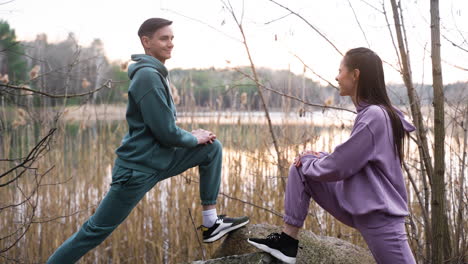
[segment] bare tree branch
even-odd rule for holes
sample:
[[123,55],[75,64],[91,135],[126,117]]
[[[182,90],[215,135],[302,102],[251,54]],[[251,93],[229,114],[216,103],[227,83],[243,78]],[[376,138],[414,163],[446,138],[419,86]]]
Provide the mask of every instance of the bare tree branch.
[[[228,9],[237,25],[241,34],[243,39],[243,43],[248,57],[253,75],[254,80],[257,85],[257,89],[265,114],[272,139],[273,143],[277,155],[278,165],[279,163],[278,169],[278,173],[281,173],[282,165],[283,161],[282,154],[279,149],[278,141],[275,134],[272,124],[268,108],[266,104],[265,98],[264,98],[261,86],[257,84],[259,84],[259,79],[257,74],[255,65],[252,58],[245,34],[243,29],[243,25],[239,21],[231,4],[229,0],[226,2],[221,0],[225,7]],[[285,183],[283,180],[283,186]]]
[[289,13],[285,15],[280,17],[264,23],[266,25],[276,22],[291,15],[292,14],[294,13],[290,12]]
[[300,102],[306,105],[314,107],[318,107],[322,108],[339,110],[348,112],[356,114],[356,112],[355,111],[340,107],[324,105],[320,104],[316,104],[305,101],[295,96],[286,94],[281,92],[264,86],[264,89],[275,93],[284,97],[286,97]]
[[[17,207],[22,205],[28,202],[37,192],[39,188],[34,188],[30,195],[29,196],[25,196],[25,199],[22,201],[15,204],[10,204],[6,206],[2,207],[0,207],[0,212],[3,210],[14,207]],[[55,168],[55,166],[53,166],[50,168],[45,172],[42,174],[44,175],[48,174],[51,170]],[[42,186],[41,184],[40,186]],[[38,185],[37,187],[39,187]]]
[[10,49],[15,46],[21,43],[20,41],[16,41],[14,42],[10,45],[7,47],[1,50],[0,49],[0,53],[5,53],[3,52],[7,53],[5,52],[11,52]]
[[[17,229],[14,233],[1,238],[0,237],[0,241],[10,237],[17,233],[18,231],[23,229],[24,231],[9,245],[2,249],[0,249],[0,254],[6,252],[15,246],[24,236],[28,231],[32,224],[31,221],[27,221],[27,222],[23,224],[23,226]],[[27,202],[30,204],[31,208],[32,211],[30,216],[25,219],[33,219],[35,216],[36,211],[38,203],[38,198],[40,197],[36,195],[36,200],[34,204],[30,201]],[[19,189],[24,195],[24,194],[20,187]]]
[[192,223],[195,233],[200,249],[202,255],[202,259],[205,260],[206,260],[206,253],[205,249],[202,244],[198,235],[197,229],[194,222],[191,212],[190,208],[188,208],[188,213]]
[[[70,67],[72,67],[79,64],[94,60],[101,56],[97,55],[96,56],[92,56],[84,59],[78,60],[80,59],[76,56],[74,61],[71,63],[63,67],[59,67],[38,75],[26,82],[24,82],[24,84],[28,84],[43,77],[50,75],[53,73],[65,73],[65,71],[60,71],[66,67],[67,69],[66,74],[70,75]],[[46,63],[48,63],[45,61],[41,61]],[[72,79],[71,76],[70,79]]]
[[399,50],[400,51],[398,55],[401,56],[402,77],[408,92],[408,97],[410,101],[412,117],[414,122],[416,126],[417,131],[418,141],[421,142],[421,148],[424,159],[423,160],[426,168],[427,174],[430,180],[432,179],[433,171],[432,159],[429,154],[428,139],[427,141],[426,129],[423,122],[420,103],[412,81],[411,67],[408,56],[407,46],[405,46],[403,36],[402,29],[402,25],[400,22],[400,17],[398,5],[397,5],[395,0],[391,0],[394,22],[395,20],[395,28],[397,35]]
[[229,38],[238,42],[242,42],[243,41],[235,37],[231,36],[220,30],[205,22],[201,20],[187,16],[176,11],[170,9],[162,8],[161,10],[165,11],[170,12],[188,19],[199,23],[204,25]]
[[[54,221],[58,219],[61,219],[73,216],[79,214],[83,212],[88,211],[92,208],[93,208],[97,207],[93,205],[94,206],[89,206],[85,208],[65,215],[61,215],[50,217],[46,217],[36,218],[30,222],[33,224],[37,224],[46,223]],[[45,185],[40,185],[43,186]]]
[[364,0],[359,0],[368,6],[372,8],[378,12],[381,13],[385,12],[379,9],[373,5]]
[[383,14],[385,18],[387,25],[388,31],[389,29],[389,34],[391,38],[391,41],[395,51],[397,59],[398,59],[398,64],[400,68],[401,70],[402,68],[402,64],[400,59],[400,55],[397,48],[395,40],[393,36],[393,33],[391,29],[390,23],[388,19],[387,13],[385,7],[385,2],[386,1],[382,0],[382,4]]
[[0,88],[3,87],[3,89],[8,89],[18,91],[23,91],[27,92],[52,98],[69,98],[80,97],[88,95],[95,93],[104,88],[111,88],[113,83],[117,83],[119,82],[114,82],[111,80],[107,80],[103,85],[95,89],[88,92],[75,94],[70,94],[56,95],[36,90],[24,86],[20,86],[5,84],[0,84]]
[[54,128],[49,131],[49,132],[44,138],[40,140],[38,144],[33,148],[23,161],[19,164],[8,170],[0,175],[0,179],[20,168],[24,168],[24,170],[22,171],[12,179],[4,183],[0,184],[0,188],[6,186],[19,179],[26,170],[30,168],[31,164],[35,162],[42,152],[48,149],[49,147],[49,142],[51,141],[53,133],[58,129]]
[[0,5],[3,5],[8,4],[15,1],[16,0],[11,0],[9,1],[5,1],[7,2],[0,3]]
[[286,10],[293,14],[302,20],[308,25],[318,34],[335,49],[340,55],[344,56],[344,54],[337,48],[335,44],[331,41],[319,30],[314,26],[307,20],[302,16],[296,12],[293,11],[287,7],[279,3],[274,0],[269,0],[269,1]]
[[423,214],[425,226],[429,224],[429,219],[428,214],[424,207],[424,203],[416,184],[416,182],[413,177],[410,170],[407,165],[406,162],[403,162],[403,168],[404,168],[414,190],[418,200],[421,210]]
[[268,212],[272,213],[272,214],[282,218],[283,216],[281,213],[276,211],[272,209],[266,208],[250,202],[246,201],[243,200],[229,195],[224,193],[225,192],[220,192],[220,194],[232,200],[235,200],[252,206],[263,210]]
[[45,61],[35,58],[27,54],[20,52],[12,50],[10,48],[18,44],[22,46],[27,46],[18,41],[16,42],[13,43],[13,44],[6,48],[2,50],[0,50],[0,53],[8,53],[8,52],[24,56],[36,61],[42,62],[46,62]]
[[356,13],[352,5],[350,0],[348,0],[348,3],[351,8],[352,11],[355,19],[363,35],[368,47],[370,48],[370,44],[364,31],[360,23]]
[[468,52],[468,50],[455,43],[451,40],[447,38],[444,34],[441,34],[442,37],[447,41],[452,44],[452,46],[456,47],[465,52]]
[[464,35],[459,28],[457,24],[456,22],[455,24],[455,19],[453,11],[453,4],[451,7],[451,12],[452,18],[454,22],[454,25],[461,38],[463,39],[463,43],[468,44],[468,42]]
[[236,68],[235,69],[235,70],[250,79],[254,81],[259,86],[266,90],[270,91],[282,96],[298,101],[306,105],[312,106],[315,107],[325,108],[339,110],[350,112],[356,114],[356,112],[345,108],[324,105],[311,103],[303,100],[295,96],[286,94],[276,90],[269,88],[262,84],[258,81],[255,80],[255,78],[244,72]]
[[[302,20],[308,25],[317,33],[329,43],[341,56],[345,55],[338,49],[334,43],[330,40],[320,31],[314,26],[306,19],[302,16],[296,12],[293,11],[287,7],[281,4],[280,4],[274,0],[268,0],[271,2],[277,5],[293,14],[298,17]],[[401,71],[393,65],[390,63],[384,60],[382,60],[383,62],[391,67],[397,71],[401,73]],[[316,74],[318,76],[325,81],[323,78]],[[369,44],[366,37],[366,40],[369,46]],[[334,85],[331,86],[335,87]],[[363,33],[365,36],[364,32]]]
[[309,66],[298,56],[294,54],[293,54],[303,65],[305,67],[311,71],[311,72],[322,80],[328,83],[329,85],[337,90],[339,90],[339,88],[335,85],[317,73]]
[[467,71],[468,71],[468,68],[464,68],[464,67],[453,64],[447,61],[442,59],[441,61],[448,65],[449,65],[460,70]]

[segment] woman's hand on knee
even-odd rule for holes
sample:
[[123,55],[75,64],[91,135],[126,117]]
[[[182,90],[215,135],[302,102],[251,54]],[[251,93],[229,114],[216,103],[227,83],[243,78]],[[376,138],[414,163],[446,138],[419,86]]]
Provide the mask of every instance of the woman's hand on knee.
[[302,152],[294,159],[294,160],[293,164],[297,167],[298,167],[302,166],[301,159],[303,156],[308,155],[313,155],[317,157],[319,157],[320,153],[310,150],[306,150]]
[[293,164],[297,167],[299,167],[303,164],[301,164],[301,159],[300,161],[301,156],[299,156],[301,155],[297,156],[294,160]]

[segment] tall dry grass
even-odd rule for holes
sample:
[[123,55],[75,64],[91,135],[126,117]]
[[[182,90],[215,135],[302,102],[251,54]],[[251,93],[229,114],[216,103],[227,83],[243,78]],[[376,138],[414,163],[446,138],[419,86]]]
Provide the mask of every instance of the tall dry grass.
[[[114,153],[127,129],[125,121],[97,120],[66,121],[59,123],[52,148],[37,164],[41,171],[56,166],[44,179],[43,184],[38,193],[38,211],[34,223],[23,239],[14,247],[5,253],[5,257],[29,263],[43,262],[66,239],[75,232],[92,213],[109,188],[111,167],[115,157]],[[83,257],[81,263],[179,263],[201,259],[205,250],[208,258],[221,242],[200,246],[190,215],[197,226],[201,223],[201,207],[199,203],[198,174],[196,169],[191,169],[183,174],[159,183],[142,200],[123,224],[102,244]],[[190,131],[198,126],[214,131],[224,146],[222,185],[218,203],[218,212],[233,215],[249,215],[252,224],[261,223],[282,224],[282,218],[272,212],[283,213],[283,199],[284,191],[281,184],[281,177],[288,177],[284,173],[278,174],[275,154],[266,125],[248,121],[248,114],[231,125],[220,122],[221,118],[216,118],[207,123],[197,124],[197,118],[189,119],[180,125]],[[306,149],[322,150],[331,152],[336,145],[346,140],[350,133],[349,126],[317,126],[311,118],[304,118],[304,124],[295,122],[290,125],[274,125],[284,157],[291,161],[299,151]],[[304,227],[320,235],[335,236],[361,246],[366,246],[358,232],[340,223],[312,202],[309,215]],[[2,135],[1,153],[7,157],[22,157],[47,130],[42,126],[32,122],[15,128]],[[0,221],[0,237],[4,236],[14,231],[28,217],[27,206],[2,211]],[[2,204],[18,202],[22,198],[17,187],[21,187],[25,193],[34,186],[32,175],[24,175],[16,185],[1,190],[0,197]],[[421,228],[421,216],[414,192],[408,180],[409,201],[416,228]],[[418,244],[416,240],[425,240],[422,232],[412,232],[412,227],[408,225],[412,248],[417,251]],[[409,160],[417,160],[416,148],[412,146],[408,149]],[[455,170],[447,192],[457,189]],[[454,151],[447,155],[452,160],[459,148],[453,140]],[[450,137],[463,137],[463,131],[455,130]],[[6,171],[8,164],[1,162],[0,171]],[[9,240],[1,240],[0,246],[4,246]],[[459,163],[453,162],[449,166],[460,167]],[[341,116],[329,116],[331,120]]]

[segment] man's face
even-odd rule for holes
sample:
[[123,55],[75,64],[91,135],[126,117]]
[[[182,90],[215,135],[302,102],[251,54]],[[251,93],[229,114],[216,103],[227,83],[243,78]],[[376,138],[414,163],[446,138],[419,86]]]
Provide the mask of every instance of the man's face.
[[145,49],[146,54],[150,55],[156,58],[164,64],[167,59],[171,58],[171,53],[174,46],[172,41],[174,37],[173,32],[170,26],[166,26],[161,28],[154,32],[153,36],[151,38],[144,36],[142,38],[142,43]]

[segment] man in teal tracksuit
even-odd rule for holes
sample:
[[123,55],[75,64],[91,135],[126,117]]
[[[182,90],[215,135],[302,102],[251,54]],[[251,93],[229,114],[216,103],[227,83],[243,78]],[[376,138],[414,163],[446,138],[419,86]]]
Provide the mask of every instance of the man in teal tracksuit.
[[168,72],[164,64],[171,56],[173,36],[171,26],[172,22],[161,18],[150,18],[142,24],[138,33],[146,54],[132,55],[133,64],[129,66],[128,75],[131,80],[128,92],[128,103],[126,115],[129,130],[116,152],[117,156],[112,173],[112,181],[110,189],[93,215],[83,224],[81,228],[60,246],[49,259],[47,263],[74,263],[90,250],[100,244],[129,214],[146,193],[158,182],[181,173],[198,165],[200,177],[200,196],[203,209],[203,240],[208,243],[216,241],[229,232],[246,225],[249,221],[248,217],[230,218],[217,215],[215,207],[220,184],[222,161],[222,146],[214,133],[201,129],[190,132],[184,130],[175,125],[176,113],[167,77]]

